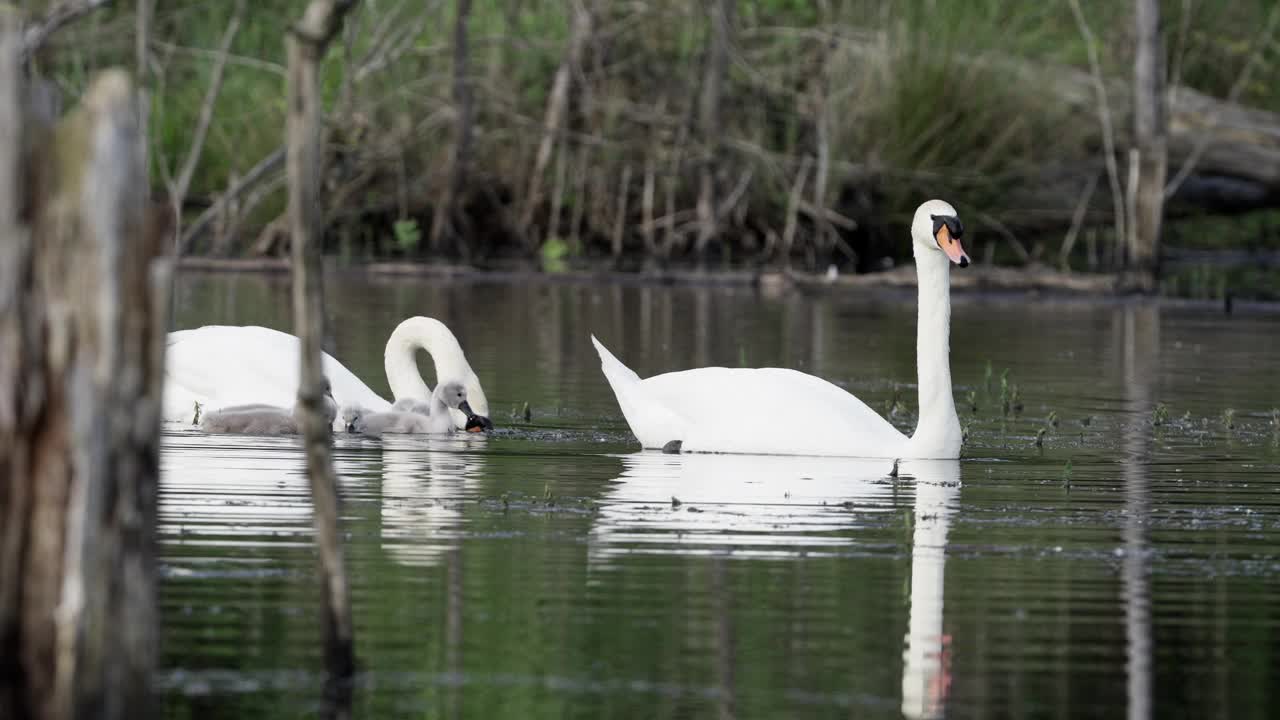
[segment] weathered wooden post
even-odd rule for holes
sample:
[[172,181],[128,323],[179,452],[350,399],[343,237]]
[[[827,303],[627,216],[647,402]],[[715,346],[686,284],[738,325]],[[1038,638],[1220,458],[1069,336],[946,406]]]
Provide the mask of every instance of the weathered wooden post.
[[141,161],[138,105],[132,81],[123,71],[106,71],[94,79],[79,106],[53,127],[33,108],[31,92],[21,70],[22,37],[17,19],[0,9],[0,718],[146,718],[155,715],[151,689],[157,633],[155,559],[156,494],[168,265],[160,260],[160,233],[148,223],[147,176]]
[[304,409],[304,438],[313,507],[313,518],[320,558],[323,633],[330,692],[338,692],[337,701],[329,710],[340,717],[349,714],[348,682],[354,671],[353,626],[338,523],[339,503],[336,477],[330,451],[331,427],[323,416],[324,382],[321,359],[321,341],[323,336],[322,241],[324,217],[320,204],[320,188],[323,163],[322,112],[318,73],[325,50],[340,27],[343,15],[355,5],[354,0],[311,0],[299,22],[291,28],[287,40],[288,64],[287,171],[291,236],[295,329],[301,342],[299,402]]

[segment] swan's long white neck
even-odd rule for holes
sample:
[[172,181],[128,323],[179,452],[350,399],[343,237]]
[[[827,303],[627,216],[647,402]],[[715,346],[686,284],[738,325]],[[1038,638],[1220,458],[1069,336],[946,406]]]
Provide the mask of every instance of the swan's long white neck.
[[393,332],[387,343],[384,356],[384,367],[394,400],[408,397],[429,403],[432,395],[431,390],[421,376],[416,361],[415,354],[418,349],[424,349],[429,353],[434,363],[437,381],[443,378],[464,380],[473,374],[470,367],[456,338],[443,323],[431,318],[413,317],[402,322]]
[[958,458],[962,437],[953,397],[949,361],[950,308],[950,262],[943,254],[915,244],[918,287],[917,359],[920,420],[910,442],[914,457],[929,458]]

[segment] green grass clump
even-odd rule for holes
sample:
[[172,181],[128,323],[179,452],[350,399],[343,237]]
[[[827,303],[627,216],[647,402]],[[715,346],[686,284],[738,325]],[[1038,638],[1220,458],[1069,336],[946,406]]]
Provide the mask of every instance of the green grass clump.
[[1163,403],[1157,403],[1152,412],[1151,422],[1153,426],[1159,427],[1168,424],[1170,417],[1168,407]]

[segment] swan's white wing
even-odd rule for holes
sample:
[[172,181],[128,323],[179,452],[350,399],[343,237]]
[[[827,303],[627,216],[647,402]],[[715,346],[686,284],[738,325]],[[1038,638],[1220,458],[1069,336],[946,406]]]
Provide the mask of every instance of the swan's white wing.
[[[294,336],[264,327],[208,326],[201,328],[170,333],[167,339],[166,380],[164,395],[164,420],[189,422],[193,413],[193,402],[199,402],[210,410],[236,404],[259,403],[291,408],[295,403],[299,379],[298,355],[300,342]],[[323,356],[324,371],[330,382],[337,405],[357,404],[374,411],[385,411],[391,406],[335,359],[326,352]]]
[[659,448],[673,440],[682,440],[684,450],[696,452],[901,457],[908,439],[857,398],[825,380],[792,370],[771,368],[759,369],[704,368],[663,374],[642,380],[592,336],[603,370],[633,433],[645,448]]
[[646,429],[648,447],[660,446],[667,441],[681,439],[685,451],[746,453],[836,455],[871,457],[896,457],[903,451],[907,438],[857,398],[826,380],[793,370],[776,368],[746,369],[712,367],[663,374],[640,381],[635,392],[683,421],[682,437],[674,435],[661,440],[660,429]]
[[685,418],[672,412],[659,398],[648,392],[638,375],[623,364],[592,335],[591,339],[601,359],[602,370],[614,393],[628,425],[644,448],[661,447],[672,439],[684,439],[687,432],[688,422]]

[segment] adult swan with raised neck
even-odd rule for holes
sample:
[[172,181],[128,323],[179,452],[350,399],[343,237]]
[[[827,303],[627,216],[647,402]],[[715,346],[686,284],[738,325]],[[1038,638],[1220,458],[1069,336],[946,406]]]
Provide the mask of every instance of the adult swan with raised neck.
[[883,458],[958,459],[963,438],[953,399],[949,364],[950,264],[967,267],[970,261],[961,244],[963,227],[953,206],[940,200],[929,200],[916,209],[911,228],[918,279],[917,359],[920,417],[914,435],[907,437],[856,397],[826,380],[793,370],[776,368],[746,369],[715,367],[673,372],[643,379],[616,359],[593,335],[593,342],[601,358],[603,370],[630,428],[645,448],[661,448],[676,440],[684,452],[706,452],[850,456]]
[[[210,410],[248,402],[289,407],[295,403],[299,382],[299,340],[294,336],[267,328],[252,326],[206,326],[196,329],[171,332],[168,336],[164,396],[164,420],[191,421],[195,402]],[[418,348],[427,351],[434,363],[437,382],[457,381],[465,387],[470,405],[481,425],[467,428],[467,415],[451,409],[456,427],[469,429],[491,429],[486,397],[454,334],[439,320],[419,316],[406,319],[395,328],[387,342],[384,355],[384,369],[394,399],[411,398],[426,403],[432,392],[419,372],[414,355]],[[382,398],[327,352],[323,354],[323,371],[331,383],[333,397],[339,406],[358,405],[375,412],[390,411],[392,403]]]

